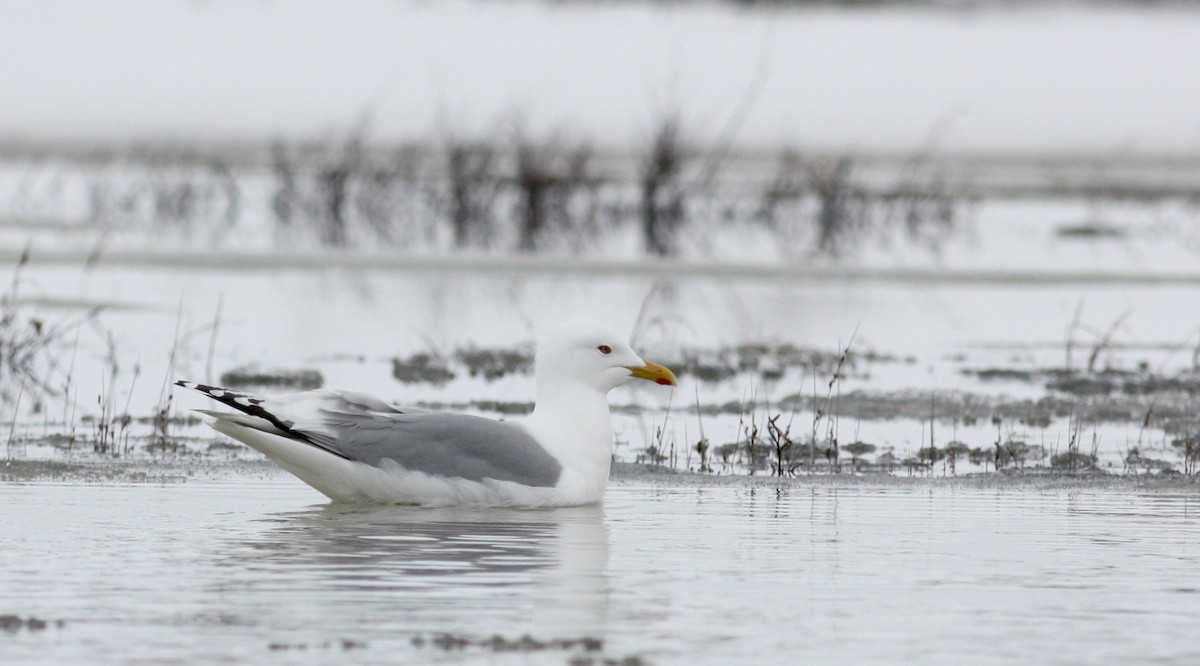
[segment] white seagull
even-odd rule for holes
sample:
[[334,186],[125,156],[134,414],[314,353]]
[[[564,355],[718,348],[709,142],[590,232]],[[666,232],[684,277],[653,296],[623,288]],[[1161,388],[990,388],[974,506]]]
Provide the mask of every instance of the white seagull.
[[181,380],[177,385],[203,393],[239,412],[197,410],[214,418],[211,427],[259,451],[335,502],[391,503],[438,506],[570,506],[601,502],[609,476],[613,436],[607,396],[610,390],[637,378],[675,387],[677,378],[666,367],[641,359],[615,332],[593,320],[575,320],[559,326],[538,345],[535,363],[536,399],[534,412],[524,419],[504,422],[476,416],[394,406],[364,393],[326,389],[273,397],[262,397]]

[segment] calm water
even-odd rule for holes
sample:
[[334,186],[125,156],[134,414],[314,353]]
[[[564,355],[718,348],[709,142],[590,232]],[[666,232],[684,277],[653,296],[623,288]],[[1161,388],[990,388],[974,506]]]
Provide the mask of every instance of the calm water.
[[[164,485],[2,484],[0,612],[65,621],[65,626],[0,633],[2,663],[168,662],[413,662],[564,663],[584,653],[580,647],[501,653],[478,643],[490,637],[551,639],[596,638],[605,643],[596,660],[637,656],[649,663],[882,663],[1198,663],[1196,628],[1200,597],[1200,496],[1188,493],[885,486],[768,488],[615,486],[603,507],[546,511],[483,511],[332,507],[291,479],[232,479]],[[470,644],[450,651],[428,642],[446,631]]]

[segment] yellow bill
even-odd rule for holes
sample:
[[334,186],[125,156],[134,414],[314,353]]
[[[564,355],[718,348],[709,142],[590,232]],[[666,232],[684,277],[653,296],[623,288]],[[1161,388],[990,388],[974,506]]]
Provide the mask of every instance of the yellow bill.
[[672,386],[677,386],[677,379],[673,372],[667,368],[654,362],[646,361],[644,366],[633,366],[629,368],[633,377],[649,380],[661,385]]

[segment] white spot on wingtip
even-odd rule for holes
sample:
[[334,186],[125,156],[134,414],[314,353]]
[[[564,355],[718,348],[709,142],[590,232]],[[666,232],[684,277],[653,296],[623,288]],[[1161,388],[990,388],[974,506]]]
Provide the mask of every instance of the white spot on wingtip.
[[241,405],[246,406],[251,406],[251,400],[244,396],[234,398],[234,402]]
[[209,393],[213,397],[218,398],[225,397],[226,391],[219,389],[212,389]]

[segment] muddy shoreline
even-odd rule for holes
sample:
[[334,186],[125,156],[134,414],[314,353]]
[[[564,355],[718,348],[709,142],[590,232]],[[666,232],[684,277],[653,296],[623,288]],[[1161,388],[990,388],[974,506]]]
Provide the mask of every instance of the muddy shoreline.
[[[613,463],[609,487],[720,488],[770,489],[790,490],[841,487],[1005,489],[1040,491],[1068,490],[1109,491],[1187,491],[1200,493],[1200,479],[1182,474],[1156,475],[1110,474],[1093,471],[1070,474],[1040,467],[998,472],[943,475],[939,472],[913,475],[878,472],[815,473],[781,477],[766,475],[700,473],[641,463]],[[267,460],[54,460],[12,459],[0,462],[0,483],[49,483],[117,485],[132,484],[154,484],[167,486],[196,481],[230,481],[240,479],[271,481],[290,479],[290,475]]]

